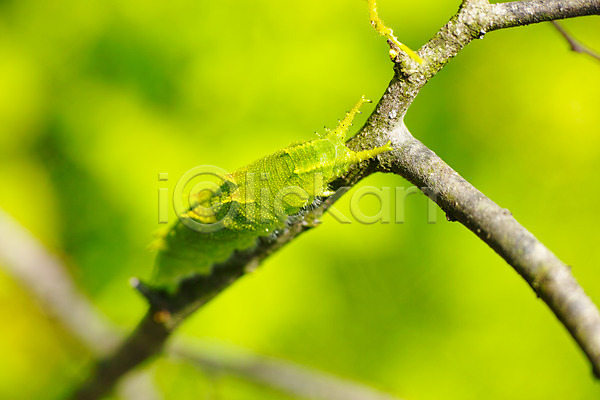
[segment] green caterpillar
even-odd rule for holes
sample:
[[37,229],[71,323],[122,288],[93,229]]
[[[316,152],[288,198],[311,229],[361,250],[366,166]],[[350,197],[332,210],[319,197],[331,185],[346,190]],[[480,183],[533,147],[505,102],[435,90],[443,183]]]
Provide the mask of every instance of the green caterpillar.
[[206,173],[219,177],[222,184],[211,190],[201,190],[193,194],[194,200],[188,209],[181,212],[179,220],[160,241],[155,267],[154,286],[172,288],[183,278],[199,274],[209,274],[213,265],[224,261],[236,250],[246,249],[254,246],[258,237],[267,236],[284,227],[290,216],[296,215],[315,202],[316,197],[325,197],[334,193],[328,190],[328,184],[348,171],[351,165],[372,158],[381,153],[392,150],[390,142],[383,146],[370,150],[355,152],[345,146],[345,137],[353,119],[365,101],[364,95],[333,131],[328,129],[324,135],[308,141],[293,144],[227,175],[209,168]]

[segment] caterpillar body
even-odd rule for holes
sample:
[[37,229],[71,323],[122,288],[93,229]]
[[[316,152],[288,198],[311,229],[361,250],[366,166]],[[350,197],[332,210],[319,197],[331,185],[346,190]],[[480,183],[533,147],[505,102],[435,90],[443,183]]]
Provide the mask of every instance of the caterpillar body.
[[345,137],[353,119],[365,101],[364,95],[334,130],[327,130],[325,134],[311,140],[293,144],[231,173],[218,176],[222,183],[217,190],[203,190],[194,194],[195,200],[163,238],[160,243],[155,265],[154,286],[172,288],[183,278],[193,275],[210,273],[213,265],[226,260],[234,251],[250,248],[255,245],[258,237],[267,236],[284,227],[290,216],[296,215],[314,202],[317,197],[325,197],[333,194],[328,189],[329,183],[346,173],[352,165],[392,149],[390,143],[370,150],[356,152],[345,146]]

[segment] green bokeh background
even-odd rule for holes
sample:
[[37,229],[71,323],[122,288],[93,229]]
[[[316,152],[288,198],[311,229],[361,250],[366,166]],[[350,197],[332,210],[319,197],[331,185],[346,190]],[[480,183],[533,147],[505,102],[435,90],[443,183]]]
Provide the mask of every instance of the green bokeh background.
[[[0,204],[67,264],[76,281],[110,319],[128,331],[145,311],[144,301],[127,285],[129,276],[150,277],[153,256],[146,248],[157,228],[157,188],[173,190],[178,177],[194,165],[211,164],[230,170],[335,124],[362,94],[377,100],[393,75],[385,41],[369,27],[366,1],[224,1],[2,0],[0,6]],[[327,216],[322,226],[293,242],[193,316],[178,332],[208,346],[231,345],[295,362],[367,384],[406,399],[592,399],[600,394],[585,357],[553,315],[509,266],[463,226],[449,222],[438,209],[436,224],[426,224],[426,197],[416,194],[407,198],[405,224],[342,225]],[[492,199],[504,207],[568,264],[593,300],[600,304],[599,188],[600,156],[600,63],[572,51],[549,23],[491,33],[470,45],[424,88],[405,118],[410,131]],[[16,281],[0,270],[0,399],[59,398],[83,378],[92,356],[47,316]],[[236,378],[208,376],[183,364],[161,358],[147,367],[165,399],[274,399],[287,397]],[[379,1],[380,14],[405,44],[418,48],[457,10],[459,0]],[[598,16],[566,21],[563,25],[592,47],[600,49]],[[361,185],[411,187],[401,177],[382,175],[368,177]],[[379,204],[368,197],[361,204],[365,213],[376,212]],[[345,196],[337,207],[347,215],[350,196]],[[373,106],[369,105],[355,126],[362,124]],[[156,180],[163,171],[170,175],[167,183]]]

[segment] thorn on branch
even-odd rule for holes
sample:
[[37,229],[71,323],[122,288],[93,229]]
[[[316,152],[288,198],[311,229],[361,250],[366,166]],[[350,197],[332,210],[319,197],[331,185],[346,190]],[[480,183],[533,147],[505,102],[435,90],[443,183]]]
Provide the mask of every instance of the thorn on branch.
[[169,309],[169,299],[168,294],[164,291],[158,290],[146,284],[136,277],[131,277],[128,283],[141,294],[148,302],[152,309],[157,310],[155,317],[161,320],[156,322],[166,322],[164,317],[166,314],[161,317],[157,314],[163,313],[164,315],[165,312],[170,314]]
[[457,217],[455,217],[452,213],[448,212],[446,212],[446,217],[447,221],[451,222],[455,222],[458,221]]

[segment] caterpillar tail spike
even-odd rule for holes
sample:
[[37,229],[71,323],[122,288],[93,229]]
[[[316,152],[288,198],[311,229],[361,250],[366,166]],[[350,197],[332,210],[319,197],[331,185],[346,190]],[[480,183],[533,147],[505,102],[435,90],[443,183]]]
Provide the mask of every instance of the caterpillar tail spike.
[[395,59],[398,54],[398,50],[405,52],[408,56],[419,64],[423,64],[423,59],[415,52],[406,45],[400,42],[395,36],[392,29],[385,25],[377,13],[376,4],[376,0],[367,0],[369,9],[369,13],[371,24],[376,31],[387,38],[390,45],[390,58]]
[[344,140],[346,134],[350,128],[355,117],[359,112],[363,104],[372,102],[363,95],[350,111],[348,111],[343,119],[338,121],[338,124],[336,128],[332,130],[328,130],[327,135],[330,137],[336,137],[340,140]]

